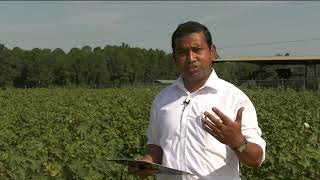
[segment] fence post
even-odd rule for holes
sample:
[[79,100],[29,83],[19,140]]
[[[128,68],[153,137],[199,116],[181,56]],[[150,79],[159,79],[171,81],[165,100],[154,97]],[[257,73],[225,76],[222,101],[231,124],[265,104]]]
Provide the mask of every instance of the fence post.
[[302,89],[305,90],[306,88],[306,81],[305,83],[306,79],[304,76],[303,80],[303,84]]

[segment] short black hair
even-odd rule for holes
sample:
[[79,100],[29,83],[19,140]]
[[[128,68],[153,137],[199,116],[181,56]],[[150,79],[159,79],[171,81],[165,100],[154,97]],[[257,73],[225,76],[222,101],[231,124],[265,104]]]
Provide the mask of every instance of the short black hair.
[[208,47],[210,48],[212,44],[212,39],[211,34],[207,27],[197,22],[191,21],[189,21],[178,25],[177,29],[174,32],[172,36],[171,42],[173,53],[175,53],[175,46],[176,48],[175,40],[181,37],[192,33],[199,32],[203,32],[205,36]]

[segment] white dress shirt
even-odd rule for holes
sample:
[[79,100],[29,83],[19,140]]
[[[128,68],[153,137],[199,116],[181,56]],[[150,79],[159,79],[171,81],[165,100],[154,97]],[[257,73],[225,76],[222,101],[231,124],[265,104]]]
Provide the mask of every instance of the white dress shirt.
[[185,179],[222,180],[240,179],[239,174],[239,161],[234,151],[228,146],[220,142],[202,128],[202,121],[203,113],[207,111],[213,114],[212,107],[216,107],[234,121],[238,110],[241,106],[245,108],[242,115],[242,133],[249,142],[257,144],[262,148],[264,160],[266,143],[261,137],[261,130],[258,126],[257,118],[255,109],[252,103],[246,95],[239,89],[233,85],[217,77],[214,69],[203,87],[191,94],[185,87],[181,76],[171,85],[162,90],[155,98],[152,105],[150,115],[150,121],[148,129],[148,140],[147,144],[154,144],[160,146],[163,150],[162,165],[168,167],[188,172],[194,174],[195,176],[158,175],[157,179],[165,180],[174,179]]

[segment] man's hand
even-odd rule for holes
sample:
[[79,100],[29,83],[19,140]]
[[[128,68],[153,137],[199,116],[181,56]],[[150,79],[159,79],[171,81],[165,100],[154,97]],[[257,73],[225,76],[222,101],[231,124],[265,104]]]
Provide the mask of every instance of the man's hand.
[[[215,107],[211,109],[218,115],[220,119],[217,118],[208,112],[204,113],[205,117],[203,120],[202,127],[219,141],[224,144],[228,145],[232,148],[237,148],[243,144],[244,140],[244,138],[241,131],[242,121],[242,113],[244,109],[243,107],[239,109],[237,113],[236,120],[232,121],[229,117],[222,113],[222,112]],[[210,120],[207,119],[209,118]]]
[[[245,107],[242,107],[238,110],[235,121],[233,121],[219,110],[216,107],[211,109],[218,115],[220,119],[216,118],[211,114],[205,111],[205,117],[203,120],[202,127],[209,133],[222,143],[227,145],[234,149],[235,148],[239,148],[244,142],[244,137],[241,132],[242,120],[242,113]],[[242,153],[235,151],[240,162],[251,167],[257,168],[261,165],[263,154],[263,152],[260,146],[256,144],[248,142],[245,149]],[[209,117],[210,121],[207,119]]]
[[[156,145],[152,144],[148,144],[146,148],[146,151],[144,155],[140,160],[153,163],[161,164],[162,160],[163,151],[162,148]],[[134,166],[130,166],[129,164],[128,168],[129,174],[136,175],[134,176],[138,176],[142,179],[143,179],[149,176],[156,174],[157,170],[150,168],[142,166],[140,167]]]
[[[142,165],[135,165],[129,164],[128,168],[129,174],[136,175],[134,176],[138,176],[142,179],[144,179],[157,173],[158,170],[154,169],[153,169],[150,167]],[[150,162],[148,161],[142,159],[143,161]]]

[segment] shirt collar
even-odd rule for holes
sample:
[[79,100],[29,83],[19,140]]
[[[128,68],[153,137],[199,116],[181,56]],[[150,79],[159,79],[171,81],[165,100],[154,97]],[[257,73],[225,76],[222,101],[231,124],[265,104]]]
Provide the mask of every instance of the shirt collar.
[[[205,88],[203,87],[208,87],[214,89],[214,90],[218,90],[219,86],[218,87],[219,78],[216,73],[214,69],[212,67],[212,71],[209,77],[205,83],[200,89]],[[181,73],[178,78],[173,84],[178,86],[181,89],[187,92],[189,91],[185,88],[183,80]]]
[[214,69],[212,67],[212,71],[209,77],[205,83],[203,87],[208,87],[213,89],[218,90],[219,86],[219,78],[216,73]]

